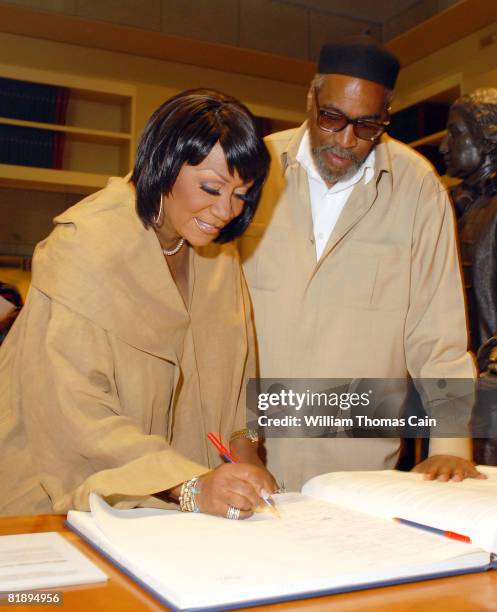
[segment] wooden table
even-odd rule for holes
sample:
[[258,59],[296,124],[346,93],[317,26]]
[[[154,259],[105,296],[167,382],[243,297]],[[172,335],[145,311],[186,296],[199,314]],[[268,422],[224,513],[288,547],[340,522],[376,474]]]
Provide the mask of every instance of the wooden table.
[[[355,611],[382,612],[473,612],[483,611],[495,612],[497,608],[497,570],[480,573],[369,590],[251,608],[256,612],[279,612],[283,611],[302,612],[350,612]],[[64,517],[58,516],[43,515],[27,517],[0,518],[0,535],[53,531],[58,531],[106,572],[109,578],[109,582],[92,586],[67,587],[60,589],[64,594],[64,603],[60,606],[1,606],[6,610],[54,610],[76,612],[125,612],[162,611],[167,609],[97,553],[79,537],[64,526]]]

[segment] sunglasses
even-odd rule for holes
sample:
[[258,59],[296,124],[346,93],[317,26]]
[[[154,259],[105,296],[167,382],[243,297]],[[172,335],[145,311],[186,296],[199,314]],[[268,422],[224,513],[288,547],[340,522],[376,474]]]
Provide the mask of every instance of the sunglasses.
[[319,102],[317,89],[314,88],[315,101],[317,112],[317,126],[324,131],[334,133],[341,131],[346,128],[349,124],[352,124],[355,136],[363,140],[373,141],[381,135],[390,123],[390,121],[378,122],[362,119],[352,119],[342,113],[337,111],[325,110],[319,106]]

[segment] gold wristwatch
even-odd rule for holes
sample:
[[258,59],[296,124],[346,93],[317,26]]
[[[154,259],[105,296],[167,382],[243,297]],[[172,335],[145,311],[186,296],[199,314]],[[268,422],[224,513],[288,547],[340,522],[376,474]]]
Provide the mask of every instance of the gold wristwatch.
[[233,432],[230,438],[230,442],[235,441],[233,440],[244,438],[249,440],[254,443],[259,443],[259,437],[257,431],[245,428],[245,429],[240,430]]

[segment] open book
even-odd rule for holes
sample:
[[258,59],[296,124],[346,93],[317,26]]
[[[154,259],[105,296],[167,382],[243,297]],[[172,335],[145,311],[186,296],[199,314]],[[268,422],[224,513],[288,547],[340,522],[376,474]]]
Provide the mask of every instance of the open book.
[[[232,521],[211,516],[149,509],[114,510],[95,494],[91,495],[91,513],[69,511],[68,525],[169,606],[182,610],[225,609],[245,605],[306,597],[488,569],[494,565],[492,553],[497,551],[497,468],[482,468],[489,476],[488,480],[467,480],[461,483],[426,482],[418,474],[395,472],[347,472],[327,474],[312,479],[304,486],[302,494],[290,493],[274,496],[282,518],[276,519],[268,512],[257,514],[247,521]],[[473,543],[465,543],[394,522],[395,516],[469,536]]]

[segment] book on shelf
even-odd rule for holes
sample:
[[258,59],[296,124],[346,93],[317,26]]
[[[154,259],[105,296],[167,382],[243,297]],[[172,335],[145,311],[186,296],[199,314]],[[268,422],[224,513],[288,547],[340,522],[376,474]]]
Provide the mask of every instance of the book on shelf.
[[56,169],[62,168],[65,134],[59,131],[39,129],[34,127],[10,125],[1,123],[1,118],[16,119],[40,123],[45,123],[65,125],[69,98],[69,89],[64,87],[5,78],[0,78],[0,163]]
[[65,124],[69,89],[53,85],[6,78],[0,78],[0,117],[10,118],[36,122]]
[[54,159],[55,136],[55,132],[47,130],[8,125],[0,125],[0,163],[47,168],[52,168]]
[[[273,496],[281,513],[281,520],[266,512],[257,513],[247,521],[234,521],[202,514],[150,509],[116,510],[93,492],[90,497],[91,512],[69,511],[67,525],[163,602],[177,610],[219,610],[284,600],[302,598],[485,570],[494,567],[497,549],[497,468],[484,467],[489,480],[468,480],[457,482],[424,481],[420,474],[391,471],[375,472],[340,472],[322,475],[310,480],[300,492]],[[460,541],[396,522],[397,517],[464,536],[472,542]]]

